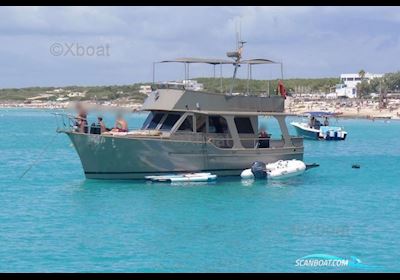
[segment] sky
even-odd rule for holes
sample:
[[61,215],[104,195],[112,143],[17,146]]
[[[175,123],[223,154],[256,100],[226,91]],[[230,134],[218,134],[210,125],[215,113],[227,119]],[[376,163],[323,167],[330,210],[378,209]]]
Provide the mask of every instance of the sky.
[[[361,69],[374,73],[386,73],[400,70],[400,7],[266,7],[0,7],[0,88],[40,86],[95,85],[120,85],[151,81],[153,62],[181,57],[226,58],[226,52],[235,50],[236,32],[240,23],[242,40],[247,41],[243,53],[243,58],[265,58],[284,62],[284,78],[304,78],[337,77],[342,73],[356,73]],[[184,69],[182,64],[163,64],[156,67],[156,80],[184,79]],[[255,66],[253,78],[263,79],[276,78],[281,74],[277,65]],[[192,65],[190,71],[191,77],[213,76],[213,68],[207,65]],[[223,75],[227,77],[232,74],[232,66],[223,66]],[[238,77],[245,77],[247,72],[242,66]]]

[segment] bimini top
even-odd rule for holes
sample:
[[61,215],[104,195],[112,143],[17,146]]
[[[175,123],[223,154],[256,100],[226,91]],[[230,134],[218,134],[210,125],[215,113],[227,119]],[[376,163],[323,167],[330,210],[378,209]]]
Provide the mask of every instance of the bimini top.
[[[230,65],[236,64],[236,62],[231,60],[224,59],[204,58],[176,58],[178,59],[167,60],[161,61],[157,63],[172,63],[170,62],[186,63],[190,64],[191,63],[200,63],[216,65],[223,64],[232,64]],[[278,64],[280,63],[267,59],[258,58],[256,59],[249,59],[240,61],[239,64],[247,64],[251,65],[260,64]]]
[[200,63],[216,65],[223,64],[234,64],[234,61],[223,59],[219,59],[197,58],[176,58],[178,59],[167,60],[161,61],[157,63],[168,63],[172,62],[185,63]]

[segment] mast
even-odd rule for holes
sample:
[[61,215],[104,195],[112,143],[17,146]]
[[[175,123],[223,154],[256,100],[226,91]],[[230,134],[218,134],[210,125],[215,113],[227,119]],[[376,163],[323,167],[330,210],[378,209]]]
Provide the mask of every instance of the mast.
[[236,59],[235,60],[234,67],[234,71],[230,88],[229,95],[232,95],[238,67],[240,67],[240,61],[242,57],[242,55],[243,47],[246,42],[241,40],[241,34],[238,32],[236,32],[236,43],[237,47],[236,51],[231,52],[227,52],[227,56],[230,58]]

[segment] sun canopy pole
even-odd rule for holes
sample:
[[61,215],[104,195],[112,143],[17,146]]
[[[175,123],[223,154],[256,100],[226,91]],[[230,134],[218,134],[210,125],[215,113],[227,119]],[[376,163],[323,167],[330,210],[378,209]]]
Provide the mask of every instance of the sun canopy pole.
[[220,90],[222,94],[223,92],[223,84],[222,69],[222,62],[220,65]]
[[153,86],[155,83],[155,72],[156,62],[153,62],[153,76],[152,74],[153,78],[152,76],[153,80]]

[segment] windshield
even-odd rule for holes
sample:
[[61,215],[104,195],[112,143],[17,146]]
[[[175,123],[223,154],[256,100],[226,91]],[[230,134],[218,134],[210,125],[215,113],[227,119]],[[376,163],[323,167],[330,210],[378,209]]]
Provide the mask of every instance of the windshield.
[[148,116],[144,123],[142,127],[142,129],[155,129],[158,125],[164,115],[164,113],[161,113],[151,112]]

